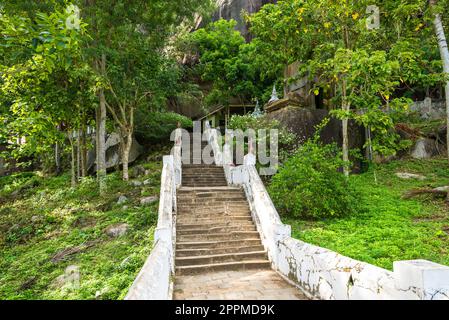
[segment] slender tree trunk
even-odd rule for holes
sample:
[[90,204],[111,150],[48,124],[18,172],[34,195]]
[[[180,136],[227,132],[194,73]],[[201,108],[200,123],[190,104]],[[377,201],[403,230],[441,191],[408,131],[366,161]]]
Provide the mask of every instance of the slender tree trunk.
[[[435,16],[434,23],[436,31],[436,36],[437,36],[440,53],[443,64],[444,73],[449,76],[449,52],[441,17],[438,13]],[[447,123],[449,126],[449,81],[447,81],[445,85],[445,99],[446,103]],[[449,128],[447,131],[447,142],[448,148],[447,152],[448,162],[449,160]]]
[[73,131],[68,131],[70,145],[71,147],[71,184],[72,188],[75,188],[77,183],[76,166],[76,157],[75,144],[73,140]]
[[59,142],[56,142],[55,147],[55,159],[56,173],[58,176],[61,172],[61,158]]
[[[443,70],[446,75],[449,76],[449,53],[448,46],[442,22],[441,15],[437,13],[434,18],[434,25],[442,62],[443,62]],[[449,162],[449,81],[447,81],[445,85],[445,97],[447,122],[447,135],[446,139],[447,151],[447,157]],[[436,0],[432,0],[428,3],[432,6],[436,5],[437,1]],[[449,193],[448,191],[447,200],[449,203]]]
[[123,180],[125,181],[129,181],[129,157],[132,144],[132,130],[127,130],[126,137],[124,140],[122,151],[122,158],[123,176]]
[[[106,100],[105,96],[104,89],[100,89],[99,96],[99,109],[97,115],[97,177],[99,182],[100,194],[105,194],[107,186],[106,183],[106,152],[105,148],[106,126]],[[106,68],[106,58],[105,54],[102,54],[100,65],[101,70],[102,74],[105,74]]]
[[[342,148],[344,165],[344,173],[346,177],[349,177],[349,169],[348,165],[349,161],[349,149],[348,128],[349,120],[346,116],[342,121],[342,133],[343,139]],[[350,108],[348,102],[347,104],[346,80],[343,80],[342,85],[342,108],[345,112],[349,111]]]
[[86,177],[87,175],[87,156],[86,137],[86,127],[85,122],[82,126],[81,133],[81,175],[82,177]]
[[79,129],[75,132],[77,132],[76,149],[76,162],[77,176],[78,182],[81,176],[81,139],[80,134],[81,136],[81,130]]

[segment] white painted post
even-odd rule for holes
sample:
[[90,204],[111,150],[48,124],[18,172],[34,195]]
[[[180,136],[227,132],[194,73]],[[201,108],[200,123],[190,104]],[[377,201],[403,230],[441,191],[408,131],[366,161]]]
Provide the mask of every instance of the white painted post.
[[394,267],[395,284],[397,289],[405,292],[410,290],[415,291],[416,295],[422,300],[449,300],[449,267],[425,260],[410,260],[408,261],[400,261],[394,262],[393,269]]
[[250,153],[248,154],[244,157],[244,165],[248,166],[252,165],[255,166],[256,164],[256,156],[254,154]]

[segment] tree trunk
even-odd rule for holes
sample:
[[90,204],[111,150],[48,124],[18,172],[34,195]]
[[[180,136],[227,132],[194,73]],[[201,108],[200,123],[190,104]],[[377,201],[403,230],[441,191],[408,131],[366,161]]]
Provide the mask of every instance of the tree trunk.
[[[349,166],[348,168],[349,160],[349,148],[348,129],[349,119],[345,116],[342,121],[342,132],[343,140],[342,147],[343,157],[343,161],[345,162],[343,170],[346,177],[349,177]],[[342,108],[345,112],[349,111],[350,108],[346,98],[347,97],[346,86],[346,80],[343,80],[342,87]]]
[[84,123],[81,130],[81,175],[82,177],[86,177],[87,175],[87,159],[86,132],[86,126]]
[[126,133],[126,137],[123,139],[122,137],[122,160],[123,176],[123,180],[125,181],[129,181],[129,158],[130,152],[132,145],[133,140],[132,135],[133,137],[133,131],[131,130],[125,130],[121,132]]
[[[434,21],[435,30],[441,57],[443,64],[443,70],[446,75],[449,75],[449,53],[448,46],[440,14],[435,14]],[[447,81],[445,85],[445,97],[447,122],[447,135],[446,139],[447,149],[447,157],[449,162],[449,81]],[[430,5],[435,5],[437,1],[430,1]],[[447,196],[447,200],[449,203],[449,192]]]
[[75,145],[73,139],[73,131],[68,131],[70,146],[71,144],[71,184],[72,188],[75,188],[77,183],[76,168],[76,156]]
[[76,149],[76,158],[77,178],[78,182],[81,176],[81,139],[80,134],[81,136],[81,130],[79,129],[75,132],[77,132]]
[[[435,17],[434,22],[440,53],[443,64],[443,69],[445,74],[449,75],[449,52],[445,34],[440,14],[436,14]],[[445,99],[446,103],[447,123],[449,126],[449,81],[447,81],[445,85]],[[447,130],[447,142],[448,146],[449,146],[449,130]],[[448,147],[447,155],[449,161],[449,147]]]
[[55,159],[56,173],[58,176],[61,172],[61,156],[59,142],[56,142],[55,147]]
[[[99,182],[100,194],[105,194],[107,186],[106,183],[106,151],[105,147],[106,127],[106,103],[104,89],[100,89],[99,96],[100,103],[99,108],[97,115],[97,173],[97,177]],[[102,74],[105,74],[106,68],[106,57],[103,53],[100,64]]]

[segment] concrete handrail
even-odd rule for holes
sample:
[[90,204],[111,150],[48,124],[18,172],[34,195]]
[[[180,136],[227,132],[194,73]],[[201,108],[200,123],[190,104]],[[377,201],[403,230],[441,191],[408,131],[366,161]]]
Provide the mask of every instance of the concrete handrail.
[[174,156],[170,155],[163,158],[163,167],[161,179],[161,184],[160,197],[157,227],[154,234],[154,246],[152,251],[128,292],[124,300],[171,300],[173,291],[174,263],[174,252],[175,236],[176,232],[175,228],[176,208],[176,181],[174,161]]
[[312,298],[323,299],[355,300],[360,299],[416,299],[420,300],[449,299],[449,267],[424,260],[398,261],[394,263],[394,272],[346,257],[330,250],[306,243],[291,237],[291,227],[283,224],[254,165],[256,160],[253,155],[247,155],[245,161],[245,165],[235,167],[224,165],[229,185],[243,186],[251,209],[252,214],[274,269],[286,279],[299,287]]

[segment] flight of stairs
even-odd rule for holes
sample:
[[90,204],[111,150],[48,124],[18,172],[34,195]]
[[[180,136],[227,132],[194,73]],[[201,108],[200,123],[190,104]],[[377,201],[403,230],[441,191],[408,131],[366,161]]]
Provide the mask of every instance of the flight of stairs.
[[223,168],[218,166],[202,164],[198,165],[183,165],[182,176],[182,185],[177,192],[177,228],[176,251],[176,275],[187,275],[219,271],[258,269],[267,269],[271,268],[266,252],[261,242],[260,236],[252,219],[249,207],[244,191],[239,188],[228,187],[226,181]]

